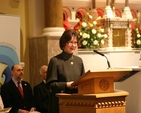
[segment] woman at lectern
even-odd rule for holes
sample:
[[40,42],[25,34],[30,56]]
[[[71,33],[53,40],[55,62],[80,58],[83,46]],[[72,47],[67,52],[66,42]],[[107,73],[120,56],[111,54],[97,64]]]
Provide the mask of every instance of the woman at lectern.
[[49,62],[47,74],[48,75],[46,79],[47,84],[47,88],[51,89],[50,90],[50,100],[49,109],[49,113],[59,113],[59,104],[58,106],[59,99],[54,95],[57,93],[62,93],[60,92],[69,93],[77,93],[77,87],[73,87],[71,84],[76,80],[82,75],[85,73],[83,62],[81,58],[77,56],[73,55],[74,52],[78,45],[78,38],[77,34],[74,30],[70,29],[65,31],[64,32],[60,38],[59,43],[60,48],[62,51],[61,53],[51,58],[50,62]]

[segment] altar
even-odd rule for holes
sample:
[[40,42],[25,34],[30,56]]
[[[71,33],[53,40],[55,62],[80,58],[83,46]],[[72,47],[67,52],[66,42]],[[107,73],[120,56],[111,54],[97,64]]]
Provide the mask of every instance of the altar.
[[[139,49],[132,49],[128,50],[127,48],[127,50],[123,48],[116,48],[112,50],[106,50],[106,48],[100,49],[98,51],[104,54],[108,59],[110,63],[111,67],[128,66],[139,66],[141,65],[140,56],[140,52],[141,50]],[[86,50],[79,49],[77,55],[78,53],[78,56],[82,58],[85,66],[85,71],[87,71],[93,69],[107,69],[108,67],[107,63],[107,59],[105,57],[101,56],[98,54],[93,52],[93,50],[88,50],[84,49]]]

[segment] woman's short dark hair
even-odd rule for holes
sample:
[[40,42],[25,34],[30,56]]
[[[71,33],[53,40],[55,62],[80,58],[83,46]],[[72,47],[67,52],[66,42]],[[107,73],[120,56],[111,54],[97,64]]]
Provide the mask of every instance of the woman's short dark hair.
[[78,41],[78,36],[76,32],[72,29],[71,29],[64,31],[64,32],[60,38],[59,45],[61,50],[63,50],[65,46],[66,43],[71,40],[72,36],[75,36],[77,39]]

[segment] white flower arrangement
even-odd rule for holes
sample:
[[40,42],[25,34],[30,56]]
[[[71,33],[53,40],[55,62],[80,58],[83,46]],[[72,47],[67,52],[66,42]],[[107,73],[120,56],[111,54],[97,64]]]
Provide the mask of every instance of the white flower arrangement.
[[89,48],[93,49],[98,48],[101,46],[99,45],[104,45],[106,37],[107,39],[108,37],[108,36],[105,32],[104,28],[101,28],[104,26],[100,26],[99,23],[101,18],[97,18],[95,21],[92,16],[93,15],[91,15],[88,13],[86,13],[84,17],[80,22],[79,20],[79,23],[77,27],[77,29],[75,29],[78,34],[79,42],[79,48]]
[[132,34],[133,42],[133,46],[131,47],[136,48],[141,48],[141,16],[140,12],[139,12],[136,19],[134,21],[131,25],[132,25]]

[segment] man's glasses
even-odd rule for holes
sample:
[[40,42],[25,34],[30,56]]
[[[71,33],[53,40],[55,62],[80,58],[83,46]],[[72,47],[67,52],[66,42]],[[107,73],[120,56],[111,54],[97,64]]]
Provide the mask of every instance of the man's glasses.
[[78,43],[76,42],[72,42],[71,41],[67,42],[69,45],[70,46],[74,45],[72,46],[77,46]]

